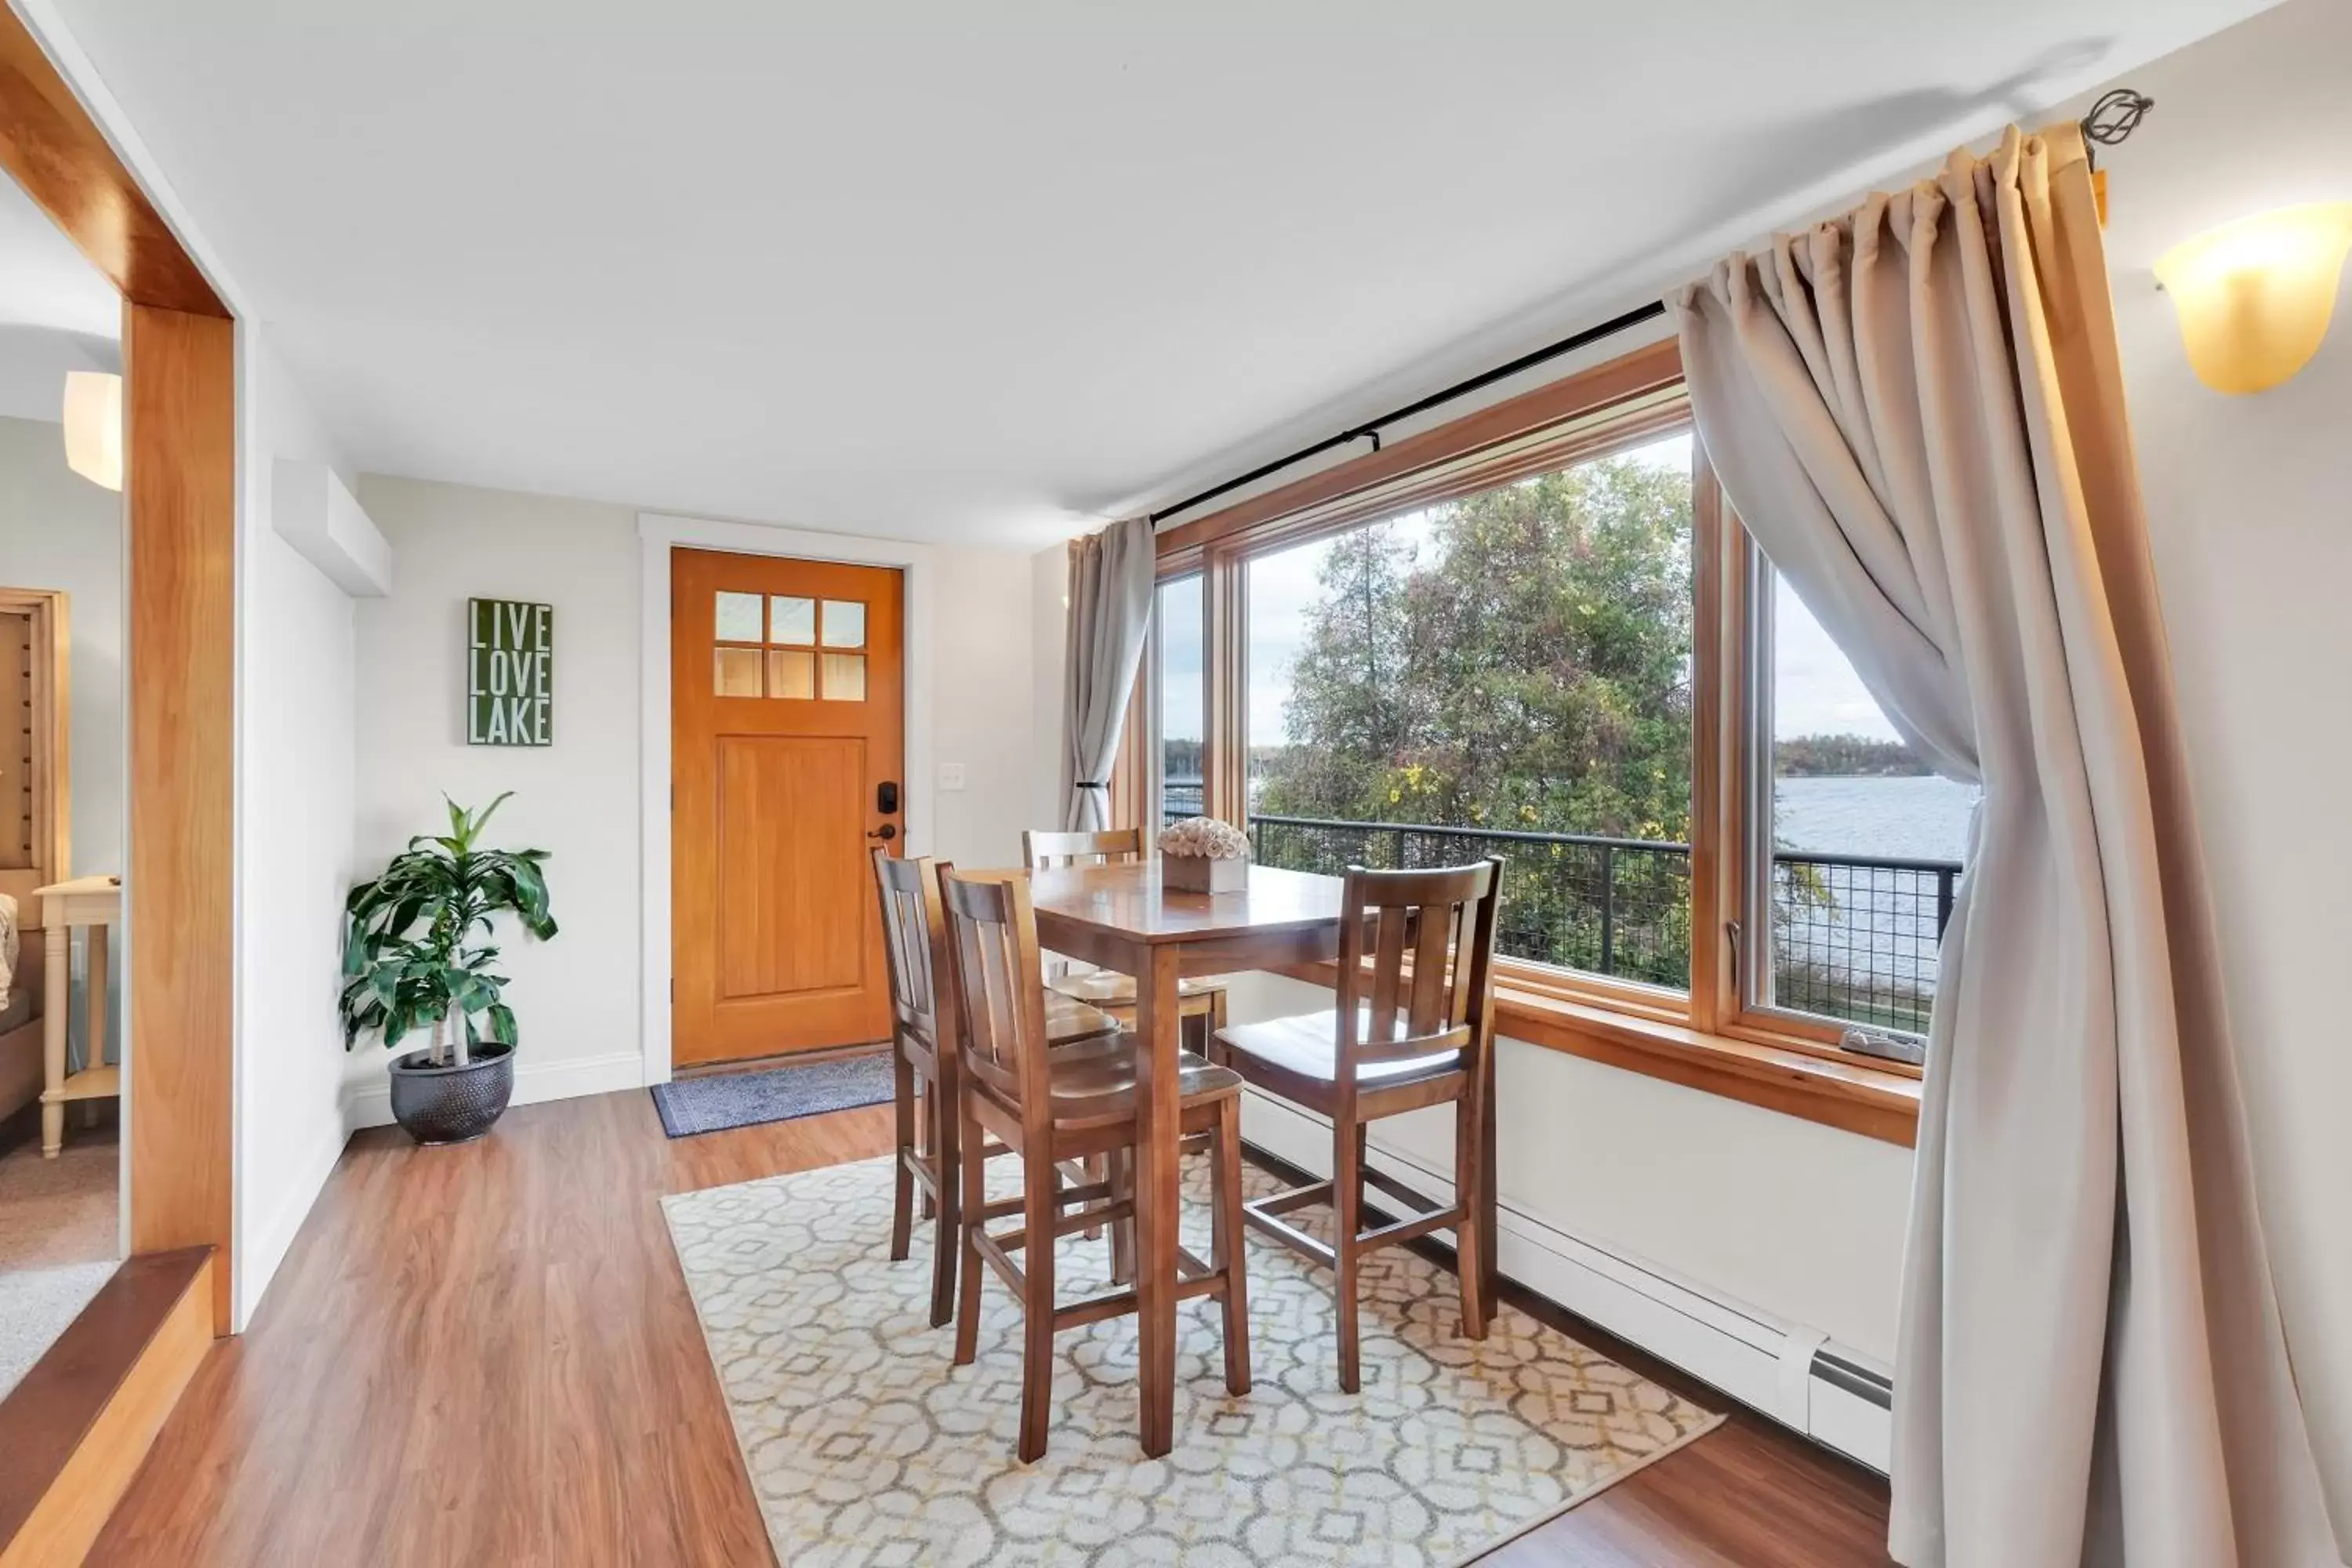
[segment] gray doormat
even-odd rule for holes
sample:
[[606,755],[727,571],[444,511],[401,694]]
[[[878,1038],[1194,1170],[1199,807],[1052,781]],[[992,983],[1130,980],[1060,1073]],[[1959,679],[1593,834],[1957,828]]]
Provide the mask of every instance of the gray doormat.
[[756,1071],[694,1077],[654,1087],[650,1089],[667,1136],[674,1139],[888,1102],[894,1095],[891,1058],[887,1052]]

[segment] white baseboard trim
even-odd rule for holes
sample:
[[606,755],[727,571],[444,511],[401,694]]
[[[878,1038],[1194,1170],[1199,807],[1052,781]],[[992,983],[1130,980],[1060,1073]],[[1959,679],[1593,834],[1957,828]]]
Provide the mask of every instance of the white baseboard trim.
[[[634,1050],[576,1058],[534,1062],[527,1056],[517,1064],[512,1105],[525,1105],[641,1088],[644,1083],[645,1062],[640,1053]],[[346,1091],[343,1121],[348,1131],[392,1124],[388,1081],[372,1083]]]
[[351,1130],[347,1120],[341,1123],[327,1123],[265,1223],[241,1238],[236,1251],[232,1331],[244,1332],[347,1144]]
[[[1885,1373],[1859,1353],[1825,1346],[1822,1333],[1783,1321],[1640,1260],[1581,1239],[1507,1200],[1499,1205],[1498,1268],[1507,1278],[1793,1428],[1883,1472],[1887,1468],[1888,1413],[1870,1390]],[[1244,1099],[1244,1136],[1268,1152],[1319,1177],[1330,1173],[1332,1137],[1328,1122],[1252,1091]],[[1381,1142],[1376,1132],[1369,1145],[1371,1163],[1441,1202],[1451,1200],[1451,1176]],[[1839,1363],[1833,1381],[1823,1380],[1824,1360]]]

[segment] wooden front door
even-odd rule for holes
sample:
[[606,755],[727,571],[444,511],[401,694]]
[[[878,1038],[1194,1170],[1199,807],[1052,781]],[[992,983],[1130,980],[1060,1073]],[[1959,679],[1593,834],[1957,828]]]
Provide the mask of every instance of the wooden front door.
[[898,852],[903,792],[903,577],[895,570],[678,549],[672,553],[674,1061],[680,1066],[748,1058],[883,1039],[888,1035],[887,984],[868,847],[886,840]]

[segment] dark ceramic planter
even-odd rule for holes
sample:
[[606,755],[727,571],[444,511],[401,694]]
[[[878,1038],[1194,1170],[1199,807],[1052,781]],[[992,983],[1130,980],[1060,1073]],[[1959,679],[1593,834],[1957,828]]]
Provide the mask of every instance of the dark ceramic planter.
[[415,1051],[398,1058],[390,1066],[390,1107],[398,1123],[421,1145],[461,1144],[485,1135],[509,1105],[513,1089],[514,1047],[485,1041],[472,1048],[472,1059],[467,1066],[431,1066],[429,1050]]

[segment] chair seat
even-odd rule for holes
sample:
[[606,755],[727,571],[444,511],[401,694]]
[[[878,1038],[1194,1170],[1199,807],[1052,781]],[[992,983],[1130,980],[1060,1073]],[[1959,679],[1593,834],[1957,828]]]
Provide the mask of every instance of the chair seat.
[[[1243,1079],[1296,1099],[1291,1090],[1299,1087],[1328,1089],[1338,1082],[1336,1009],[1230,1026],[1216,1033],[1228,1062]],[[1462,1053],[1449,1049],[1426,1056],[1358,1064],[1359,1089],[1386,1089],[1458,1070]],[[1359,1033],[1369,1032],[1369,1007],[1359,1009]],[[1410,1030],[1401,1016],[1391,1037],[1407,1038]]]
[[[1137,999],[1135,977],[1111,970],[1096,970],[1060,975],[1047,981],[1049,992],[1090,1004],[1132,1008]],[[1228,976],[1215,975],[1181,979],[1177,984],[1180,1000],[1208,996],[1227,988]]]
[[[1054,1123],[1058,1130],[1078,1130],[1133,1122],[1136,1118],[1137,1058],[1133,1036],[1125,1036],[1114,1043],[1091,1043],[1054,1053],[1050,1080]],[[1187,1112],[1238,1094],[1243,1083],[1238,1075],[1187,1051],[1179,1054],[1179,1089],[1182,1107]]]
[[1117,1018],[1085,1001],[1049,990],[1045,996],[1045,1026],[1049,1047],[1058,1048],[1078,1042],[1117,1036],[1122,1027]]
[[[1045,1019],[1048,1047],[1057,1052],[1086,1047],[1099,1042],[1117,1040],[1123,1026],[1115,1016],[1090,1005],[1048,992],[1045,997]],[[900,1034],[897,1043],[926,1078],[935,1078],[934,1053],[926,1040],[908,1030]]]

